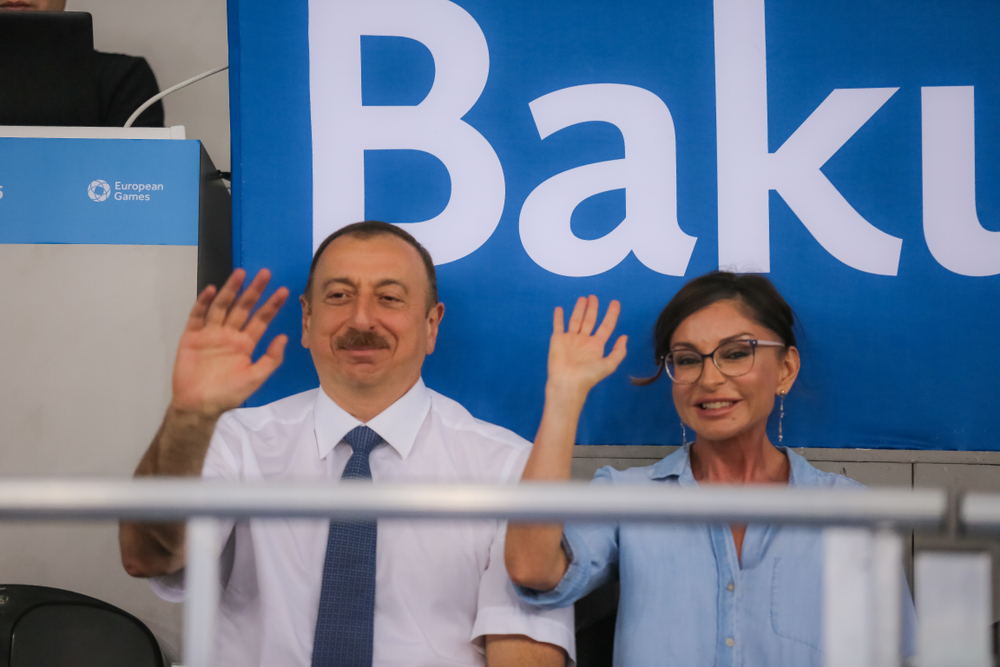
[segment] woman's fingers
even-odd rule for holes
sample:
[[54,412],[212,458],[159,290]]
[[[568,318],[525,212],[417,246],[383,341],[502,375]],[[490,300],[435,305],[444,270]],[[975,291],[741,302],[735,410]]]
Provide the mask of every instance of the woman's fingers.
[[591,295],[586,299],[585,306],[585,310],[579,333],[589,336],[593,332],[597,319],[599,306],[597,296]]
[[627,351],[627,336],[622,334],[616,341],[612,349],[606,358],[606,360],[610,366],[608,373],[609,374],[615,370],[625,358]]
[[595,337],[606,342],[610,337],[616,325],[618,317],[620,313],[620,302],[616,300],[612,300],[609,305],[608,309],[602,322],[595,333]]
[[599,313],[599,300],[594,294],[587,297],[579,297],[575,305],[570,318],[568,328],[563,328],[563,311],[560,306],[555,309],[553,320],[553,333],[580,334],[586,337],[590,337],[592,332],[595,337],[606,342],[615,328],[621,308],[619,300],[612,300],[601,324],[594,333],[594,329]]
[[583,321],[585,312],[587,308],[588,301],[586,297],[579,297],[575,305],[569,321],[569,325],[565,332],[570,334],[579,332]]
[[590,297],[580,297],[575,306],[567,329],[563,330],[563,311],[560,306],[555,309],[553,317],[553,350],[559,349],[566,360],[574,359],[573,364],[590,364],[605,361],[612,364],[611,370],[617,367],[625,355],[626,337],[622,336],[617,340],[612,350],[605,356],[604,349],[617,323],[621,308],[619,300],[612,300],[599,327],[591,334],[598,316],[598,298],[592,294]]

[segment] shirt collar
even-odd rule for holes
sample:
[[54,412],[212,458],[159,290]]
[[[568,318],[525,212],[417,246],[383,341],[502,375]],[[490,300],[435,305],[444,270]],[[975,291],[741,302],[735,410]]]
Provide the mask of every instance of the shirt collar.
[[[373,430],[405,459],[411,450],[417,434],[431,406],[430,392],[420,378],[408,392],[366,424]],[[362,423],[339,406],[320,388],[317,393],[314,415],[319,458],[324,459],[343,439],[346,434]]]
[[813,466],[802,456],[798,454],[788,447],[778,446],[779,450],[786,454],[790,464],[790,472],[789,487],[815,487],[819,485],[819,477],[817,469]]
[[691,469],[689,452],[691,444],[686,444],[654,465],[650,479],[663,479],[674,478],[681,486],[692,486],[696,485]]
[[[655,464],[650,479],[663,479],[674,478],[681,486],[691,486],[696,485],[690,465],[690,443]],[[809,487],[818,486],[818,477],[817,470],[803,457],[787,447],[777,446],[778,450],[786,454],[790,464],[790,470],[789,487]]]

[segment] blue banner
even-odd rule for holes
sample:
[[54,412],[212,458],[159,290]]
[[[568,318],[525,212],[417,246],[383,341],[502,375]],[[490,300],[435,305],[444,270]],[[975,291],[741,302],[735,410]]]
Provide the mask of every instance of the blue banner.
[[93,139],[0,138],[0,244],[70,243],[75,244],[170,245],[198,245],[200,145],[198,141]]
[[[589,398],[577,438],[583,444],[678,444],[680,429],[667,380],[647,388],[632,388],[627,378],[653,374],[652,326],[659,311],[686,280],[719,267],[767,273],[799,315],[802,374],[785,404],[784,442],[793,446],[997,450],[1000,413],[988,407],[1000,361],[988,352],[1000,322],[996,307],[1000,277],[1000,62],[1000,5],[990,0],[805,3],[783,0],[586,1],[306,0],[279,5],[252,0],[230,0],[236,261],[251,270],[269,266],[280,283],[301,294],[313,246],[338,227],[367,217],[402,224],[426,245],[438,263],[441,298],[448,305],[436,351],[424,368],[428,385],[464,403],[475,415],[532,437],[540,419],[552,309],[589,293],[623,302],[618,331],[630,335],[628,358]],[[260,404],[316,384],[309,355],[291,344],[283,367],[252,400]],[[289,304],[274,326],[298,340],[301,314]]]

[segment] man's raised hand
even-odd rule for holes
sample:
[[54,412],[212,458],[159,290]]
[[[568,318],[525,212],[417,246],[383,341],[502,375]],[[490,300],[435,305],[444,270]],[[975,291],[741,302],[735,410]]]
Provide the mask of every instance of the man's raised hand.
[[583,398],[591,388],[614,371],[625,357],[627,337],[623,335],[618,338],[610,352],[605,356],[604,350],[616,324],[621,307],[617,300],[611,301],[604,319],[598,328],[594,331],[598,316],[598,300],[596,296],[579,298],[570,317],[568,326],[564,326],[564,315],[561,307],[555,308],[548,363],[549,389]]
[[279,334],[270,344],[266,352],[255,364],[252,360],[252,353],[270,323],[288,296],[288,290],[281,286],[251,315],[270,279],[270,272],[263,268],[240,295],[239,291],[247,274],[241,269],[236,269],[220,290],[210,285],[201,293],[192,309],[178,348],[173,374],[173,393],[171,408],[183,411],[193,411],[215,416],[240,405],[255,392],[282,362],[287,336]]
[[[288,295],[288,289],[280,288],[252,314],[270,279],[269,271],[261,270],[243,293],[239,294],[246,272],[237,268],[220,290],[211,285],[201,293],[191,311],[179,344],[173,374],[173,396],[162,425],[136,469],[135,476],[196,476],[201,474],[216,422],[222,413],[243,403],[281,363],[287,337],[279,334],[270,344],[266,352],[255,364],[252,360],[253,350]],[[130,575],[141,577],[159,576],[176,572],[185,565],[185,526],[181,522],[152,524],[123,520],[120,525],[119,538],[123,566]]]

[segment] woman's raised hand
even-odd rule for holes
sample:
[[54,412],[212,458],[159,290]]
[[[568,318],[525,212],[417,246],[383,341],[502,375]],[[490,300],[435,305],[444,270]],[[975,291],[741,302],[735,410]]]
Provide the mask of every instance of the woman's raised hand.
[[[605,356],[605,347],[615,327],[620,310],[619,301],[611,301],[602,324],[594,330],[598,316],[598,299],[593,296],[578,299],[566,327],[562,308],[555,309],[548,362],[548,378],[545,407],[535,442],[522,475],[522,481],[561,481],[570,479],[572,455],[577,426],[586,396],[591,388],[614,371],[626,355],[626,336],[620,336],[609,353]],[[516,584],[539,590],[551,590],[559,583],[567,569],[569,561],[561,545],[563,524],[522,524],[512,520],[508,525],[505,549],[505,563],[510,577]]]
[[281,287],[251,315],[270,279],[270,273],[265,269],[259,272],[243,293],[238,294],[246,275],[242,269],[236,269],[220,290],[211,285],[201,293],[192,309],[178,348],[173,375],[173,394],[171,406],[176,409],[218,415],[243,403],[281,363],[287,336],[279,335],[270,344],[266,352],[255,364],[252,360],[253,350],[288,295],[287,288]]
[[570,317],[568,326],[564,326],[564,315],[561,306],[555,309],[548,362],[549,389],[575,397],[582,400],[593,386],[613,372],[625,357],[627,336],[623,335],[618,338],[610,352],[605,356],[604,350],[616,324],[620,310],[620,303],[616,300],[611,301],[604,319],[594,332],[598,316],[598,300],[596,296],[579,297]]

